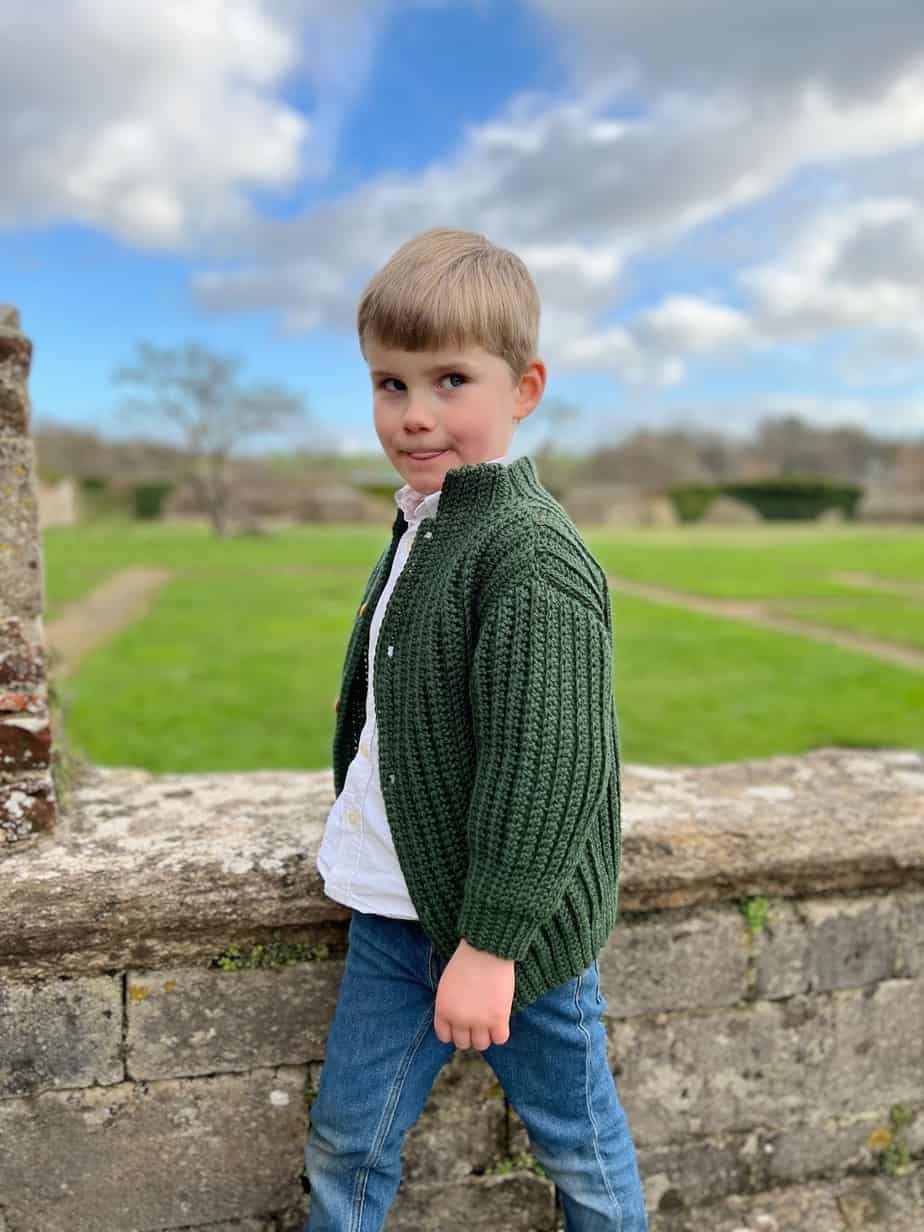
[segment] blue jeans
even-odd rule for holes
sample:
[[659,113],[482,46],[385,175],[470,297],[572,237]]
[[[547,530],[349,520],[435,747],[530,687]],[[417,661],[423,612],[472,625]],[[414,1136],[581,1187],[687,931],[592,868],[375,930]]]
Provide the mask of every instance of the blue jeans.
[[[381,1232],[401,1179],[403,1137],[419,1118],[437,1074],[457,1047],[439,1040],[432,1025],[437,986],[445,966],[419,922],[354,911],[349,928],[349,948],[321,1072],[320,1089],[312,1105],[304,1166],[310,1186],[311,1208],[302,1232]],[[596,960],[584,971],[511,1016],[508,1042],[481,1051],[526,1128],[532,1153],[558,1187],[568,1232],[647,1232],[648,1226],[633,1142],[608,1063],[605,1028],[600,1018],[607,1004],[600,990]]]

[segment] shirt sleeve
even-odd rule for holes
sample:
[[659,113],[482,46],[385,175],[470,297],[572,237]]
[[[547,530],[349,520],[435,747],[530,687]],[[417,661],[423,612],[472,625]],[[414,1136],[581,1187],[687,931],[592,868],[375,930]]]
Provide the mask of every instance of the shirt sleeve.
[[614,771],[612,733],[613,718],[612,635],[607,614],[536,572],[510,587],[494,604],[482,623],[473,655],[470,689],[476,760],[475,780],[467,818],[468,869],[457,931],[472,945],[502,957],[523,960],[536,932],[553,913],[577,863]]

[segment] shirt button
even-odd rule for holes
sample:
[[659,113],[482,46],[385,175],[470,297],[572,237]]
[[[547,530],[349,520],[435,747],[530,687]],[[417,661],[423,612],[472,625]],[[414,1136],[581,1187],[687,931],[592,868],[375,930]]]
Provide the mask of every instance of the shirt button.
[[360,819],[360,815],[359,810],[352,808],[347,811],[347,819],[350,824],[357,824]]

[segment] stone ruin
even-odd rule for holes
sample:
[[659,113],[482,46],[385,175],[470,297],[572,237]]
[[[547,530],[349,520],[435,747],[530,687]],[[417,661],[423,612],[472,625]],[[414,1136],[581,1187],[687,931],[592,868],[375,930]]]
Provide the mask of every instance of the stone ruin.
[[54,829],[56,811],[51,769],[51,735],[42,616],[44,585],[39,533],[34,451],[30,433],[28,383],[32,351],[30,340],[21,333],[18,311],[10,306],[0,306],[0,848]]

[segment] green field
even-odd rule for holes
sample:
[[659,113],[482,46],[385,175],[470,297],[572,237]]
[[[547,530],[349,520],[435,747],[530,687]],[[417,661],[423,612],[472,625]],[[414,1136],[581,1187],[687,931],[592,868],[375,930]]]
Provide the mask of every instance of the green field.
[[[214,541],[204,529],[140,524],[50,529],[44,537],[48,621],[115,571],[134,565],[166,566],[175,576],[160,592],[149,614],[84,659],[77,673],[60,683],[70,745],[96,763],[181,771],[323,767],[329,764],[333,709],[346,640],[369,569],[389,537],[389,520],[380,527],[302,527],[264,537]],[[924,747],[924,672],[888,664],[870,655],[613,592],[614,684],[624,760],[657,764],[698,764],[804,751],[821,745]],[[585,539],[608,573],[701,595],[773,600],[775,610],[924,650],[924,581],[924,533],[916,529],[796,525],[750,528],[584,529]],[[893,595],[837,583],[835,572],[865,573],[910,589]]]

